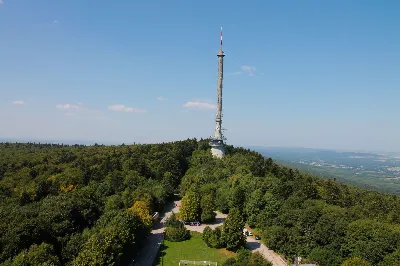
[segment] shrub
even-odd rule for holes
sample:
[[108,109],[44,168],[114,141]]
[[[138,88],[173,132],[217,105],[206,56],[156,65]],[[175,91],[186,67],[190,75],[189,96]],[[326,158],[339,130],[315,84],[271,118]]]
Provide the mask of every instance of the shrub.
[[216,248],[220,248],[225,247],[225,245],[221,236],[221,230],[218,226],[215,230],[212,230],[208,225],[203,231],[202,239],[206,244],[209,247]]
[[190,238],[190,236],[189,232],[185,227],[183,223],[177,220],[176,215],[173,213],[166,221],[165,226],[166,224],[165,235],[165,239],[174,242],[178,242],[186,240]]
[[185,240],[189,239],[190,236],[189,231],[182,225],[182,227],[167,227],[165,230],[165,239],[169,241],[176,242],[184,241]]
[[204,242],[205,242],[208,247],[212,247],[211,243],[210,242],[210,238],[213,233],[213,230],[208,226],[206,227],[205,227],[202,234],[202,238]]
[[224,262],[223,266],[240,266],[244,265],[249,266],[272,266],[272,263],[266,260],[261,253],[257,252],[253,253],[250,250],[242,248],[238,251],[236,258],[231,258]]
[[237,264],[236,259],[234,258],[229,258],[221,265],[224,266],[236,266]]
[[168,227],[178,227],[183,223],[177,219],[177,215],[175,213],[171,213],[173,214],[171,215],[166,219],[165,226]]

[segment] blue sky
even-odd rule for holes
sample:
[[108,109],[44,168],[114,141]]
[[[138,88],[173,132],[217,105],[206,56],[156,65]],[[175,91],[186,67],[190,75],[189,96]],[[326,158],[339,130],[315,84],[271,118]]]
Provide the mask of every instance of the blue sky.
[[400,2],[395,0],[278,1],[256,0],[245,1],[179,0],[166,1],[40,0],[0,0],[0,137],[32,139],[92,140],[118,143],[171,141],[193,137],[208,137],[213,133],[215,113],[217,70],[217,54],[219,47],[219,28],[223,26],[225,60],[223,98],[223,125],[228,144],[241,145],[292,146],[323,148],[400,151],[399,99],[400,95]]

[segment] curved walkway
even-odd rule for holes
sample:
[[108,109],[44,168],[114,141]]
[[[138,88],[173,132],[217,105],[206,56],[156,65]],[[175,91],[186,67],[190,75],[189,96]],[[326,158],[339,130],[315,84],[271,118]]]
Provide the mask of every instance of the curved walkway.
[[[138,254],[138,260],[133,262],[131,265],[138,266],[148,266],[152,265],[155,260],[164,236],[164,223],[167,218],[173,213],[171,212],[178,213],[180,206],[180,201],[175,201],[169,203],[165,208],[164,212],[159,215],[162,217],[161,221],[155,224],[153,229],[144,246]],[[265,245],[258,240],[255,240],[254,236],[247,236],[247,247],[254,252],[259,252],[269,261],[275,266],[289,266],[282,257],[272,250],[268,249]],[[216,221],[212,224],[203,224],[199,226],[194,226],[186,225],[187,230],[200,232],[202,233],[205,227],[209,226],[213,229],[223,224],[224,221],[228,215],[217,212]]]
[[254,236],[248,236],[247,239],[247,247],[254,252],[259,252],[269,261],[275,266],[288,266],[288,265],[282,257],[278,254],[272,250],[271,250],[258,240],[255,239]]
[[174,212],[177,213],[180,209],[175,206],[175,202],[169,202],[165,208],[163,213],[160,214],[161,221],[154,224],[152,232],[146,240],[144,245],[136,256],[136,260],[131,263],[131,266],[149,266],[153,265],[164,237],[164,223],[169,216]]

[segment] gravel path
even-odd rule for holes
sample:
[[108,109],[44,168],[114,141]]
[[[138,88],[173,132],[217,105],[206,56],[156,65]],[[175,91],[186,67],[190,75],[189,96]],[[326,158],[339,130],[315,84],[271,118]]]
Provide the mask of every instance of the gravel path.
[[217,227],[222,225],[228,215],[221,213],[217,211],[216,214],[216,219],[214,223],[210,224],[202,224],[199,226],[192,226],[188,225],[184,226],[189,230],[192,231],[196,231],[202,233],[205,227],[209,226],[210,228],[214,229]]
[[[152,265],[156,257],[164,236],[164,223],[167,218],[173,213],[179,213],[180,201],[174,201],[167,205],[164,212],[160,214],[161,221],[155,224],[152,231],[150,235],[145,242],[144,246],[141,250],[138,255],[138,260],[133,262],[131,265],[134,266],[148,266]],[[254,236],[247,236],[247,247],[254,252],[258,251],[269,261],[275,266],[288,266],[282,257],[273,251],[269,249],[263,244],[259,240],[255,240]],[[187,225],[185,226],[188,230],[193,231],[202,232],[206,226],[210,226],[213,229],[218,226],[222,225],[227,216],[228,215],[217,212],[216,221],[212,224],[203,224],[199,226],[193,226]]]
[[258,240],[255,239],[254,236],[248,236],[247,239],[247,247],[254,252],[259,252],[269,261],[275,266],[288,266],[288,265],[283,258],[272,250],[268,249],[268,247],[267,247]]
[[160,214],[161,221],[157,222],[153,227],[153,229],[149,237],[145,241],[143,246],[137,255],[137,259],[131,263],[131,266],[151,266],[155,260],[159,249],[161,244],[164,237],[164,222],[173,212],[177,213],[180,209],[175,206],[175,202],[170,202],[165,208],[164,212]]

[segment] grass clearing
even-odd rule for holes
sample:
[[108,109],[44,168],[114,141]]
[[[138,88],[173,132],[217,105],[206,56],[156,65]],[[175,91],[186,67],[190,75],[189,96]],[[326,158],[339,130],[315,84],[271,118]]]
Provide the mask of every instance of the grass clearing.
[[178,266],[180,260],[189,260],[214,261],[221,265],[227,259],[235,256],[235,253],[222,249],[209,248],[203,241],[201,235],[203,234],[196,232],[191,232],[191,239],[181,242],[176,242],[164,241],[164,246],[162,246],[160,252],[160,256],[157,260],[156,265],[161,266]]

